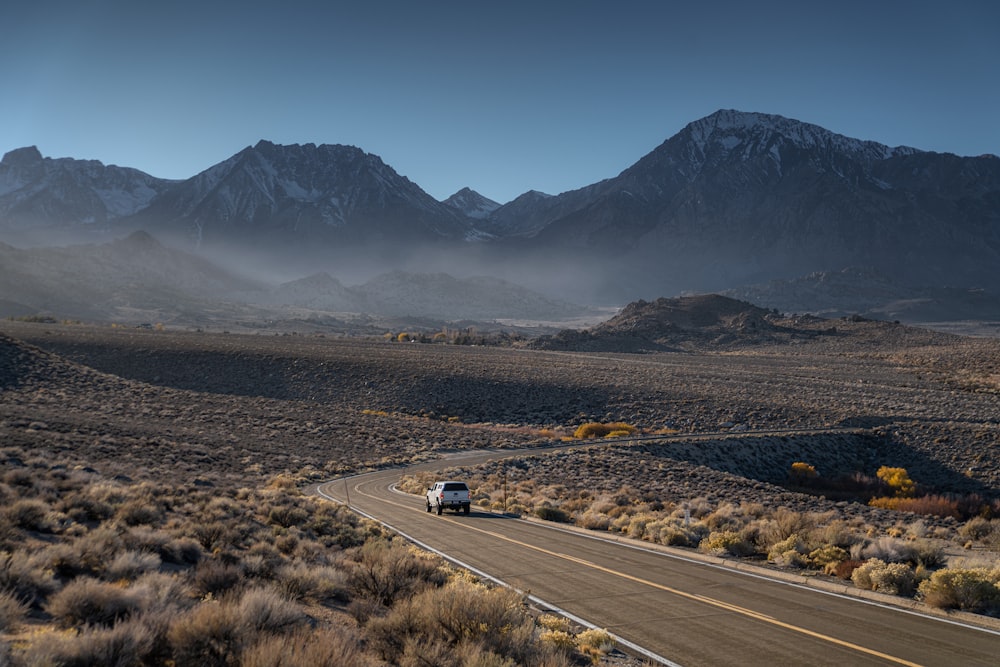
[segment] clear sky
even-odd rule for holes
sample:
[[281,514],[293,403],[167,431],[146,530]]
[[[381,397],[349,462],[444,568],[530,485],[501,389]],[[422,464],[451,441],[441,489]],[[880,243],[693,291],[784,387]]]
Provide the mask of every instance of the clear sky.
[[439,200],[467,185],[502,204],[531,188],[554,194],[615,176],[686,125],[721,108],[772,113],[812,123],[851,137],[962,155],[1000,154],[1000,2],[993,0],[786,2],[718,0],[714,2],[545,0],[493,2],[438,0],[267,1],[15,0],[0,10],[0,152],[34,144],[47,157],[70,157],[134,167],[163,178],[188,178],[256,142],[349,144],[375,154]]

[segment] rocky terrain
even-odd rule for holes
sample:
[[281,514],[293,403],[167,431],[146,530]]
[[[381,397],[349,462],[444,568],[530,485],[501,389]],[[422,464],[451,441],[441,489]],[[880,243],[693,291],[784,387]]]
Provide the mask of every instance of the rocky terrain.
[[[844,472],[873,463],[901,466],[927,488],[995,496],[1000,488],[1000,464],[996,455],[1000,433],[1000,344],[991,339],[960,338],[874,322],[835,322],[839,333],[800,342],[709,354],[669,353],[646,355],[571,353],[287,335],[237,335],[4,322],[0,326],[4,339],[0,428],[4,441],[49,448],[72,448],[133,475],[167,461],[191,477],[207,470],[239,477],[250,471],[308,473],[316,477],[463,448],[526,446],[560,436],[587,421],[624,421],[648,432],[669,429],[691,434],[725,431],[857,427],[869,430],[833,447],[822,437],[799,436],[779,448],[756,437],[689,449],[670,458],[768,484],[780,480],[791,458],[810,456],[817,469]],[[717,482],[704,477],[704,493],[721,494]]]
[[673,351],[677,352],[750,350],[762,347],[809,344],[810,349],[847,350],[854,346],[868,347],[874,342],[885,345],[910,347],[931,344],[944,344],[953,339],[924,329],[902,326],[897,322],[871,321],[856,314],[832,319],[813,316],[787,315],[722,295],[705,294],[701,295],[657,299],[651,302],[641,300],[628,304],[615,316],[590,328],[580,330],[568,329],[540,337],[529,344],[535,349],[635,353]]
[[[156,341],[145,332],[73,331],[74,327],[59,327],[52,347],[110,372],[98,371],[4,336],[0,341],[1,439],[5,444],[56,452],[70,452],[109,472],[133,478],[162,475],[165,469],[190,481],[204,475],[241,483],[263,479],[280,471],[311,469],[322,475],[413,459],[452,445],[446,433],[451,429],[439,421],[414,418],[403,421],[376,414],[377,403],[366,401],[365,392],[355,385],[346,400],[340,393],[362,378],[330,359],[311,357],[292,338],[183,334],[166,334]],[[492,440],[474,431],[468,441],[483,446]]]

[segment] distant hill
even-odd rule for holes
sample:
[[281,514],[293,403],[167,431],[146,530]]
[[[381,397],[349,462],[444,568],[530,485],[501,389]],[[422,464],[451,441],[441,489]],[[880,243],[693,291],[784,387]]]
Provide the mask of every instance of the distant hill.
[[628,304],[616,315],[607,321],[582,331],[566,330],[552,336],[545,336],[532,343],[536,349],[619,352],[639,352],[676,350],[712,343],[775,341],[779,328],[768,320],[772,313],[748,303],[717,295],[709,295],[657,299],[651,302],[641,300]]
[[[199,257],[164,246],[144,232],[137,232],[124,239],[102,244],[91,244],[52,248],[19,249],[0,243],[0,316],[21,316],[26,309],[36,313],[50,313],[62,318],[143,321],[155,316],[169,320],[181,313],[202,310],[209,312],[222,295],[234,292],[260,290],[260,284],[232,274]],[[17,305],[5,310],[3,302]]]
[[163,245],[144,232],[136,232],[124,239],[108,243],[49,248],[20,249],[0,243],[0,317],[50,314],[57,317],[130,323],[157,322],[207,325],[213,322],[252,322],[334,313],[351,313],[385,317],[407,316],[441,321],[513,319],[561,319],[583,314],[586,308],[548,298],[522,287],[496,278],[478,277],[459,279],[446,274],[392,272],[378,276],[363,284],[349,287],[327,273],[316,274],[274,286],[221,269],[203,257]]
[[562,319],[580,315],[588,310],[578,305],[553,300],[514,284],[496,278],[474,277],[459,279],[445,273],[427,274],[396,271],[380,275],[360,285],[348,287],[326,274],[319,274],[280,285],[267,295],[256,297],[260,303],[293,305],[325,310],[395,316],[423,317],[449,321],[458,320],[490,321],[498,319],[543,320]]
[[764,284],[752,285],[723,292],[726,296],[751,302],[763,307],[778,310],[785,313],[810,313],[830,317],[839,317],[854,314],[880,319],[927,323],[972,320],[1000,321],[1000,294],[978,287],[914,287],[902,284],[873,269],[849,267],[837,272],[815,272],[803,277],[790,280],[774,280]]
[[828,319],[811,316],[790,317],[721,295],[708,294],[675,298],[660,298],[650,302],[641,300],[629,304],[612,318],[591,328],[582,330],[565,330],[533,340],[530,346],[536,349],[551,350],[635,353],[669,351],[729,350],[764,345],[779,345],[823,339],[838,340],[849,338],[856,343],[868,339],[887,341],[889,337],[897,338],[904,335],[924,342],[944,339],[946,335],[907,328],[893,323],[870,321],[856,315],[838,319]]

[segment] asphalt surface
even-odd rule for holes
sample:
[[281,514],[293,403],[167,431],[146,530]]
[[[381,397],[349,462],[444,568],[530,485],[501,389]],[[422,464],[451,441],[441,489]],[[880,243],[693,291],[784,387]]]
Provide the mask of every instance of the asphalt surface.
[[[537,603],[612,632],[634,650],[657,662],[688,667],[703,665],[853,665],[1000,666],[1000,631],[792,583],[755,572],[739,571],[656,549],[639,547],[572,530],[475,510],[469,515],[427,513],[423,498],[392,490],[403,472],[395,468],[319,485],[318,492],[382,522],[412,540],[478,572],[531,595]],[[421,464],[413,468],[440,468],[453,463],[474,464],[492,457],[524,455],[520,452],[465,454],[458,458]]]

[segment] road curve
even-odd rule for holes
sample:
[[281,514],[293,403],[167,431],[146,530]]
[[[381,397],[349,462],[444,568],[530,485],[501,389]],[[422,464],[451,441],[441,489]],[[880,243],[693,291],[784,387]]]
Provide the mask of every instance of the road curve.
[[[638,547],[580,532],[473,510],[472,515],[426,513],[424,499],[392,490],[404,470],[394,468],[318,485],[317,492],[386,524],[412,540],[482,574],[527,593],[543,604],[609,631],[656,662],[687,667],[729,665],[849,665],[1000,666],[1000,631],[919,613],[710,564],[652,548]],[[488,460],[527,454],[523,451],[469,452],[446,459],[414,465],[404,471],[443,468],[453,464],[472,465]]]

